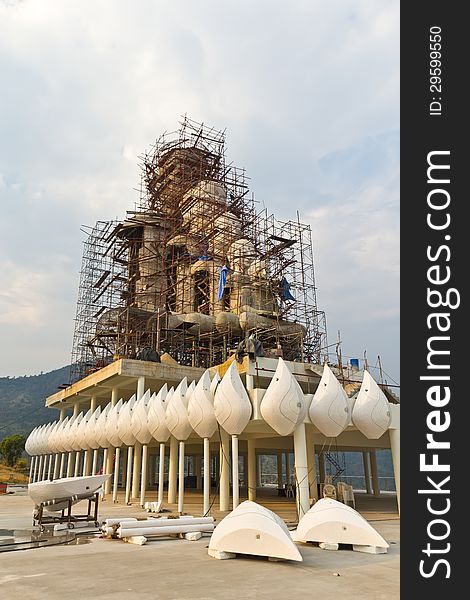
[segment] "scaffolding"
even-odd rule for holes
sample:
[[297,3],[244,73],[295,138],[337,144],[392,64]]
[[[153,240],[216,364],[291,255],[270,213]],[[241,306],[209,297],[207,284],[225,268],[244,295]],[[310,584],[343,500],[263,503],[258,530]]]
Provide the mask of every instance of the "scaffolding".
[[84,248],[72,356],[72,380],[76,380],[120,357],[157,361],[165,351],[180,364],[207,367],[224,362],[250,334],[261,341],[267,353],[281,354],[288,360],[320,362],[322,353],[327,348],[325,315],[317,306],[314,266],[310,226],[296,221],[281,222],[265,210],[258,213],[243,170],[226,162],[224,133],[185,118],[177,132],[162,135],[142,158],[140,202],[123,221],[98,222],[89,232]]

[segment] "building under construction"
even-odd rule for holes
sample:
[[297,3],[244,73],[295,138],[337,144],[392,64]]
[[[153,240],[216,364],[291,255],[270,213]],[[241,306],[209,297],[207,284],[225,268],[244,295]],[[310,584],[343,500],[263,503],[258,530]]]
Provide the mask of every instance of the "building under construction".
[[318,363],[326,342],[325,317],[317,306],[310,226],[294,221],[281,222],[266,211],[258,212],[243,171],[226,160],[225,133],[184,118],[178,131],[162,136],[142,159],[141,203],[122,221],[100,221],[89,232],[84,249],[72,357],[72,381],[77,380],[119,358],[133,358],[158,361],[161,355],[167,353],[181,365],[207,367],[224,362],[252,334],[261,343],[266,354],[282,354],[288,360]]
[[[338,352],[338,364],[326,368],[327,345],[324,313],[318,310],[310,227],[297,220],[281,222],[265,211],[258,211],[243,171],[225,160],[225,134],[184,118],[178,132],[163,135],[143,158],[140,202],[122,221],[101,221],[88,231],[82,264],[72,358],[72,382],[46,399],[46,405],[61,412],[55,427],[65,429],[61,445],[34,451],[38,454],[56,453],[53,477],[113,471],[113,500],[125,489],[125,503],[138,498],[143,506],[148,486],[154,487],[157,465],[167,491],[166,503],[175,506],[177,479],[181,490],[178,502],[183,502],[185,477],[196,477],[196,489],[201,489],[202,472],[210,473],[214,499],[218,494],[220,511],[228,511],[230,497],[229,434],[236,437],[237,451],[232,457],[232,493],[237,492],[241,480],[245,496],[254,501],[263,486],[260,456],[277,456],[277,484],[281,493],[292,487],[304,514],[323,491],[325,486],[347,477],[339,453],[362,452],[366,495],[380,496],[376,451],[391,448],[397,495],[399,500],[399,401],[382,381],[380,389],[354,359],[345,367]],[[192,425],[184,435],[167,423],[169,437],[141,436],[149,421],[135,417],[134,406],[148,406],[165,392],[167,407],[178,400],[182,422],[188,419],[189,394],[209,375],[212,382],[207,410],[214,412],[218,386],[234,385],[226,413],[232,414],[244,396],[250,413],[244,427],[232,433],[221,416],[214,433],[201,436]],[[266,396],[279,400],[276,416],[289,421],[289,429],[277,429],[263,411]],[[306,414],[323,394],[328,399],[322,411]],[[359,409],[366,397],[366,427]],[[238,477],[238,451],[242,460],[243,479]],[[164,463],[164,444],[169,447],[169,464]],[[90,431],[89,441],[74,431]],[[111,491],[111,480],[107,480],[106,493]],[[120,452],[127,446],[127,460]],[[183,387],[189,391],[183,403]],[[238,492],[233,497],[233,507],[238,501]],[[207,512],[205,491],[203,514]]]

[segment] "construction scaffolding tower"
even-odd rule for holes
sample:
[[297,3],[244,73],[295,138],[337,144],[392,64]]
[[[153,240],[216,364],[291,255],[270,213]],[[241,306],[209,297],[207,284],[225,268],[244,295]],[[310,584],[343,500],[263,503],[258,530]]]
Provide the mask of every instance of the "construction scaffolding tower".
[[99,222],[90,231],[84,246],[72,355],[72,381],[76,380],[120,357],[156,360],[165,352],[181,364],[207,367],[222,362],[251,334],[261,341],[267,353],[276,352],[289,360],[318,362],[327,345],[325,315],[317,307],[314,265],[310,226],[296,221],[281,222],[265,211],[257,212],[243,170],[225,162],[225,133],[184,118],[178,131],[161,137],[142,159],[141,197],[138,206],[122,222]]

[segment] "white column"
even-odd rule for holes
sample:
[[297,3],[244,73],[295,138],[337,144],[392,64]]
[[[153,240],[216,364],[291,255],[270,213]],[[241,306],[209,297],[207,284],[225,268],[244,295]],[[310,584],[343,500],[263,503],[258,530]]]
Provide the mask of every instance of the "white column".
[[90,409],[92,413],[96,410],[97,405],[97,401],[96,396],[92,396],[90,400]]
[[58,479],[59,477],[59,466],[60,454],[55,454],[54,459],[53,478],[54,479]]
[[181,514],[183,513],[184,503],[184,473],[185,445],[184,441],[179,441],[179,450],[178,487],[178,513]]
[[163,503],[164,481],[164,477],[165,455],[165,443],[160,443],[159,467],[158,486],[158,501]]
[[248,471],[248,499],[252,501],[256,501],[256,487],[257,479],[256,468],[257,464],[256,459],[256,440],[252,439],[248,439],[247,443],[248,449],[248,465],[247,463]]
[[371,480],[370,465],[369,458],[369,454],[367,451],[363,451],[362,454],[363,457],[364,475],[366,491],[367,495],[372,493]]
[[230,495],[230,478],[229,459],[230,447],[229,436],[227,432],[221,428],[220,431],[221,438],[220,451],[220,495],[219,499],[220,503],[219,507],[220,511],[229,511]]
[[91,459],[92,457],[90,448],[85,451],[84,464],[84,475],[90,475],[91,471]]
[[60,478],[64,477],[63,476],[65,463],[66,455],[65,453],[62,453],[60,458],[59,477]]
[[[132,498],[139,498],[139,491],[141,475],[142,444],[136,441],[134,448],[134,459],[132,479]],[[138,376],[137,383],[136,396],[137,402],[144,395],[145,389],[145,376]]]
[[132,462],[133,452],[133,447],[129,445],[128,449],[127,458],[126,482],[125,499],[125,504],[130,504],[131,486],[132,472],[133,460]]
[[232,500],[233,498],[232,508],[234,509],[238,506],[239,502],[239,476],[238,453],[238,438],[236,435],[232,435]]
[[65,419],[66,415],[66,408],[61,408],[60,410],[60,414],[59,421],[63,421]]
[[176,439],[171,435],[170,442],[169,467],[168,482],[168,503],[172,504],[176,503],[177,474],[178,456],[178,443]]
[[36,481],[41,481],[42,477],[42,469],[43,459],[43,455],[40,455],[39,458],[39,463],[37,477]]
[[[105,449],[105,455],[103,458],[103,473],[113,473],[113,466],[114,448],[112,447],[107,448],[109,449]],[[118,399],[118,387],[113,387],[111,391],[111,405],[113,406],[117,403]],[[111,477],[104,483],[104,490],[105,494],[109,494],[111,491]],[[113,492],[113,499],[114,497],[114,490]]]
[[98,449],[94,449],[93,451],[93,455],[92,464],[91,474],[94,475],[96,474],[98,457]]
[[142,444],[136,441],[134,448],[133,468],[132,477],[132,498],[136,499],[139,498],[140,486],[141,461],[142,455]]
[[145,502],[145,496],[147,484],[147,477],[148,455],[148,445],[144,444],[142,447],[142,458],[141,481],[140,505],[143,507]]
[[81,453],[82,452],[79,451],[75,452],[75,466],[74,475],[75,477],[79,476],[80,462],[81,457]]
[[210,442],[209,438],[204,438],[204,461],[203,488],[204,486],[203,495],[203,515],[207,516],[210,509]]
[[69,452],[68,454],[67,469],[66,473],[66,477],[71,477],[73,473],[74,458],[74,454],[73,452]]
[[35,457],[34,455],[31,459],[30,465],[30,469],[28,483],[30,483],[32,482],[33,472],[33,466],[35,461]]
[[[120,447],[115,448],[115,462],[114,466],[113,487],[113,503],[117,502],[118,483],[119,479],[120,461]],[[112,454],[109,450],[107,454]]]
[[397,499],[398,510],[400,514],[400,429],[389,429],[389,433],[394,473]]
[[[102,472],[103,474],[110,473],[107,469],[108,452],[108,448],[104,448],[103,451]],[[102,498],[102,500],[105,500],[107,495],[111,489],[111,482],[107,487],[106,484],[112,480],[112,477],[109,477],[107,481],[105,483],[103,487]],[[92,474],[95,474],[97,466],[96,464],[95,466],[95,472]]]
[[310,509],[309,502],[308,471],[307,460],[306,438],[305,423],[301,423],[294,431],[294,446],[295,464],[296,488],[297,492],[296,496],[298,517],[299,519]]

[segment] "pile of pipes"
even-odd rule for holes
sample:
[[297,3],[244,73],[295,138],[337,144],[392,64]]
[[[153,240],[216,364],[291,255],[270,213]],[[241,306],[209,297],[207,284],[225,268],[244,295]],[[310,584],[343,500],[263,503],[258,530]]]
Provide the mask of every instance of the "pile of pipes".
[[106,519],[102,527],[103,537],[121,539],[127,542],[139,545],[145,544],[149,538],[174,536],[183,537],[190,541],[195,541],[201,538],[203,533],[212,533],[215,526],[213,517],[203,517],[181,516],[177,518],[170,517],[152,518],[144,520],[139,520],[135,518],[111,519]]

